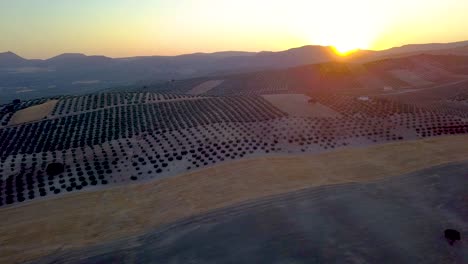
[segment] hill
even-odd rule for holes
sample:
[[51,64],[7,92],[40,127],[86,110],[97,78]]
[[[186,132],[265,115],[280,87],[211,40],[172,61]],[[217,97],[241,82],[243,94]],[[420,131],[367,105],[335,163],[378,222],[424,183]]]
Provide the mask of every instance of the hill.
[[442,85],[465,80],[468,75],[468,56],[444,55],[414,55],[414,56],[383,59],[364,63],[346,62],[332,62],[293,67],[288,69],[259,71],[246,73],[219,75],[157,83],[156,84],[134,87],[131,91],[148,91],[162,93],[191,93],[193,88],[210,82],[217,81],[217,85],[203,91],[203,95],[239,95],[287,93],[298,93],[315,94],[325,92],[338,92],[350,95],[392,93],[427,87],[433,85]]
[[110,58],[103,56],[87,56],[79,53],[64,54],[45,60],[27,60],[11,53],[3,53],[0,57],[0,91],[4,95],[0,99],[0,103],[5,103],[16,98],[27,99],[66,94],[80,94],[98,91],[107,88],[119,86],[126,87],[133,85],[184,79],[203,76],[289,68],[303,65],[330,62],[354,62],[358,63],[374,61],[382,58],[406,55],[415,55],[421,52],[440,55],[453,54],[459,55],[464,53],[463,49],[465,42],[443,44],[410,45],[382,51],[359,51],[347,57],[338,56],[331,47],[313,46],[306,46],[278,52],[246,52],[234,51],[211,53],[199,53],[176,56],[153,56],[122,58]]
[[399,54],[418,53],[430,51],[436,51],[454,49],[462,47],[468,46],[468,41],[458,41],[460,42],[446,43],[439,43],[417,44],[411,44],[392,48],[379,52],[379,56],[385,56]]
[[3,52],[5,53],[0,53],[0,67],[12,67],[20,65],[26,62],[27,60],[11,52]]
[[0,103],[5,103],[15,98],[26,99],[55,95],[87,93],[110,87],[129,85],[139,81],[145,82],[187,78],[193,76],[201,76],[216,73],[243,72],[252,70],[282,68],[304,64],[321,62],[338,59],[327,47],[304,47],[282,52],[249,53],[245,52],[221,52],[210,54],[199,53],[171,57],[167,56],[158,56],[123,58],[115,59],[102,56],[88,56],[81,54],[63,54],[47,60],[24,60],[9,53],[0,57],[0,80],[2,84],[1,90],[3,94]]

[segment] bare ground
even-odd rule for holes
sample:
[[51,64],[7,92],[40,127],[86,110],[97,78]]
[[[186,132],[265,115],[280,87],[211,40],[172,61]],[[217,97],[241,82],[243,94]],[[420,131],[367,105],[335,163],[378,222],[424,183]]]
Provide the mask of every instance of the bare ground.
[[262,97],[284,112],[285,112],[292,116],[305,117],[340,117],[341,115],[335,111],[328,107],[319,103],[309,103],[310,97],[303,94],[273,94],[271,95],[262,95]]
[[207,81],[200,84],[191,89],[187,94],[192,95],[196,95],[203,94],[220,85],[220,84],[224,82],[224,80],[209,80],[211,81]]
[[463,238],[468,234],[468,209],[465,201],[468,185],[464,185],[468,165],[466,161],[433,167],[403,175],[365,183],[352,183],[314,187],[279,195],[264,197],[183,219],[136,237],[70,251],[62,251],[39,260],[34,263],[142,263],[150,261],[156,263],[381,263],[468,263],[468,249],[463,239],[450,246],[443,236],[443,230],[449,227],[460,231]]
[[40,120],[46,117],[51,114],[54,108],[58,101],[59,100],[50,100],[42,104],[33,106],[17,111],[12,117],[10,121],[9,125],[14,125],[35,121]]

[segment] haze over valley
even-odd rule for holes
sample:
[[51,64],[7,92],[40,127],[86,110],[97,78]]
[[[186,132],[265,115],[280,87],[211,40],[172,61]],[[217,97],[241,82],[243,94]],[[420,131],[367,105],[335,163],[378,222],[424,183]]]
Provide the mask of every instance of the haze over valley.
[[424,54],[451,55],[468,55],[468,41],[442,44],[411,45],[380,51],[357,51],[349,56],[344,57],[336,53],[332,47],[312,46],[306,46],[279,52],[235,52],[199,53],[176,56],[148,56],[125,58],[111,58],[103,56],[88,56],[80,53],[64,54],[45,60],[32,60],[23,58],[11,52],[0,53],[0,90],[2,94],[0,103],[6,103],[16,98],[21,99],[31,99],[46,96],[68,95],[90,93],[108,88],[142,86],[157,83],[205,76],[275,69],[283,69],[302,65],[323,63],[333,61],[337,62],[358,63],[386,58]]

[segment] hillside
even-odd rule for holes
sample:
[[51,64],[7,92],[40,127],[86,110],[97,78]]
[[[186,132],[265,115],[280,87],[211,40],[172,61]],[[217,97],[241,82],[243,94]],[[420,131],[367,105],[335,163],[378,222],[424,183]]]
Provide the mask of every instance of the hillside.
[[121,58],[111,58],[103,56],[89,56],[78,53],[62,54],[46,60],[28,60],[10,52],[0,54],[0,91],[3,95],[0,99],[0,104],[19,98],[24,100],[47,96],[84,94],[118,86],[127,87],[154,82],[162,82],[214,75],[289,68],[303,65],[330,62],[353,62],[360,63],[374,61],[378,59],[422,54],[420,53],[444,55],[449,54],[466,55],[463,50],[464,42],[442,44],[410,45],[382,51],[359,51],[347,57],[338,56],[331,47],[317,46],[307,46],[276,52],[249,52],[233,51],[210,53],[199,53],[176,56],[152,56]]
[[442,85],[461,82],[468,77],[468,56],[444,55],[415,55],[413,56],[389,59],[381,59],[365,63],[343,62],[333,62],[300,66],[287,69],[260,71],[248,73],[221,75],[215,75],[204,77],[147,84],[129,89],[123,90],[157,92],[158,93],[176,93],[183,94],[193,92],[193,87],[200,86],[213,81],[218,81],[218,84],[200,94],[217,96],[228,95],[252,95],[286,93],[302,93],[309,94],[332,93],[339,93],[351,95],[385,94],[390,93],[403,92],[413,89],[425,88],[436,85]]

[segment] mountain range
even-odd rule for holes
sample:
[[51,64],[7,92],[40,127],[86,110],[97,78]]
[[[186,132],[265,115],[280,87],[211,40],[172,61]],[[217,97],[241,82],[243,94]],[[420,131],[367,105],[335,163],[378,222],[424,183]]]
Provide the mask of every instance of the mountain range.
[[201,76],[246,72],[260,70],[288,68],[303,65],[335,61],[358,62],[367,62],[384,58],[414,55],[420,53],[443,55],[447,54],[462,55],[468,55],[468,41],[450,43],[414,44],[381,51],[360,50],[348,56],[344,57],[337,55],[331,46],[306,46],[278,52],[251,52],[233,51],[210,53],[198,53],[175,56],[145,56],[122,58],[112,58],[104,56],[89,56],[78,53],[70,53],[62,54],[52,58],[43,60],[23,58],[11,52],[0,53],[0,92],[2,96],[0,103],[4,103],[14,98],[24,99],[51,95],[85,93],[116,86],[128,86],[153,82],[164,82],[170,80],[191,78]]

